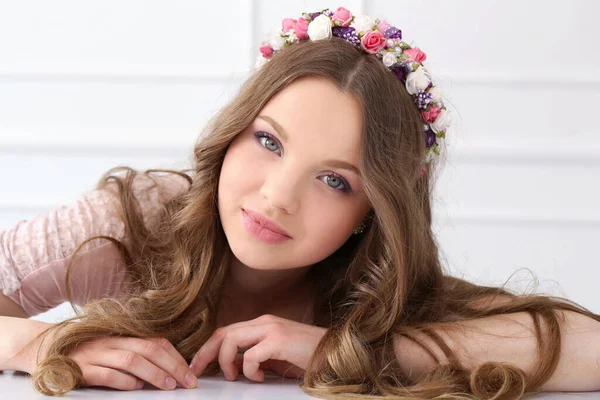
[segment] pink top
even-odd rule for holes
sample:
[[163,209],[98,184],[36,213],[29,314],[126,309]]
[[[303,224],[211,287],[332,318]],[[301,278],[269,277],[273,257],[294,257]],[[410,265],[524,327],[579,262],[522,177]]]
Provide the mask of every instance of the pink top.
[[[120,204],[117,188],[111,184],[107,189],[89,191],[72,204],[56,208],[28,220],[22,220],[8,230],[0,231],[0,290],[23,308],[30,317],[57,306],[66,301],[65,275],[69,257],[85,239],[98,235],[106,235],[119,240],[128,248],[128,239],[125,235],[124,223],[119,214]],[[72,296],[75,304],[82,305],[89,300],[110,296],[118,292],[124,279],[122,262],[116,245],[104,239],[97,239],[88,243],[79,251],[71,268]],[[157,222],[161,205],[189,188],[189,181],[178,175],[153,173],[151,177],[140,172],[133,181],[133,193],[140,205],[144,222],[149,229]]]

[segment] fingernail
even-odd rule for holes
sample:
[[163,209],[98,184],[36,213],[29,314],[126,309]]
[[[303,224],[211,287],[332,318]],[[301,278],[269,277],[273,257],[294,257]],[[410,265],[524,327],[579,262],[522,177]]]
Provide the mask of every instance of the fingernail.
[[185,378],[185,381],[188,387],[191,388],[195,388],[197,385],[197,379],[195,375],[194,375],[190,372],[188,372]]
[[144,382],[142,381],[138,381],[136,387],[136,389],[140,389],[144,386]]
[[175,380],[171,377],[170,376],[166,378],[165,383],[167,388],[170,389],[175,389],[176,385],[176,384]]

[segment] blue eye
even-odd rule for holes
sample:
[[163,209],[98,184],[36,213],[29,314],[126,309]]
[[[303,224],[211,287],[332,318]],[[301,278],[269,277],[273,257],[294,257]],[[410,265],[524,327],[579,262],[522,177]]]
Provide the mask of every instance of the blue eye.
[[[261,139],[263,138],[268,139],[264,141],[266,142],[269,141],[273,143],[278,147],[279,147],[279,145],[276,139],[268,133],[259,131],[260,132],[255,132],[255,135],[261,143],[262,145],[263,141]],[[270,150],[272,150],[268,147],[265,147]],[[263,146],[265,146],[264,143]]]
[[337,189],[341,184],[343,188],[338,190],[347,193],[351,192],[350,186],[349,185],[345,179],[344,179],[340,176],[336,174],[330,173],[332,174],[324,175],[329,183],[334,182],[338,183],[334,186],[330,186],[335,189]]
[[[350,186],[348,182],[344,178],[337,174],[331,173],[323,176],[328,180],[324,183],[334,183],[335,186],[329,186],[338,191],[344,193],[349,193],[352,191]],[[262,146],[266,148],[271,151],[275,151],[279,148],[279,144],[277,140],[271,135],[265,132],[260,131],[253,133],[258,139]],[[271,146],[276,146],[275,150],[269,147],[269,143],[271,143]],[[267,139],[263,142],[262,138]],[[337,189],[341,186],[341,189]]]

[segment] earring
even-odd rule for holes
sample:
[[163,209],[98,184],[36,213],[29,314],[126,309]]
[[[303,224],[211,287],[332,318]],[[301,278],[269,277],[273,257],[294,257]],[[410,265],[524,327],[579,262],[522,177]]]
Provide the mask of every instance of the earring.
[[365,228],[365,225],[362,221],[353,232],[355,234],[359,234],[363,232]]

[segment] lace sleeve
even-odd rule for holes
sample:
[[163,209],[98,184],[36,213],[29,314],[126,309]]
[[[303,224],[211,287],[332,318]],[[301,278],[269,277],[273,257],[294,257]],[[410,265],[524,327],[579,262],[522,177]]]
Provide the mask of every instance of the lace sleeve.
[[[89,191],[72,204],[58,207],[28,220],[19,221],[15,226],[0,232],[0,289],[4,294],[23,307],[30,316],[54,307],[67,300],[64,280],[68,258],[81,243],[92,236],[101,235],[109,236],[126,243],[124,224],[119,213],[120,205],[117,188],[112,185],[106,189]],[[73,295],[76,304],[83,304],[86,300],[110,295],[120,288],[124,273],[116,246],[107,240],[97,239],[85,244],[74,260],[72,272]],[[190,185],[183,177],[171,174],[149,176],[138,172],[133,183],[133,195],[139,202],[144,222],[148,228],[158,219],[161,205]]]

